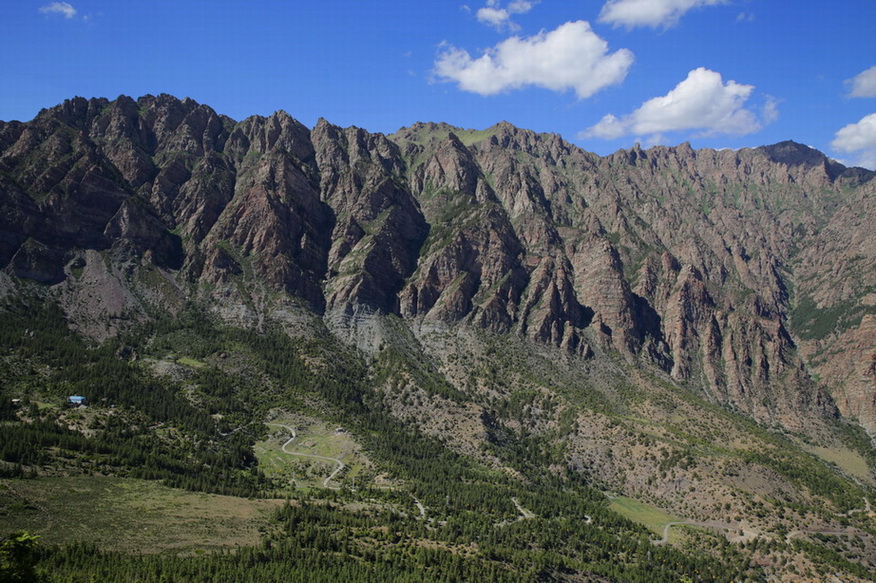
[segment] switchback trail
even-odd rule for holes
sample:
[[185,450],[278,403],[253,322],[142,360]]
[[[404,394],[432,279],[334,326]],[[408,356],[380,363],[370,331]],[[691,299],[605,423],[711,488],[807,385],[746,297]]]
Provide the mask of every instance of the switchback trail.
[[336,477],[346,466],[341,460],[324,456],[311,454],[307,454],[290,451],[287,448],[297,436],[295,429],[285,424],[271,423],[265,423],[265,425],[283,428],[290,432],[291,437],[282,445],[281,450],[288,455],[317,459],[335,463],[337,466],[333,472],[323,481],[323,486],[328,489],[339,490],[340,486],[332,486],[328,483]]
[[863,498],[864,503],[864,507],[850,510],[846,512],[846,516],[850,516],[856,513],[864,513],[869,516],[873,516],[873,511],[870,503],[868,497]]

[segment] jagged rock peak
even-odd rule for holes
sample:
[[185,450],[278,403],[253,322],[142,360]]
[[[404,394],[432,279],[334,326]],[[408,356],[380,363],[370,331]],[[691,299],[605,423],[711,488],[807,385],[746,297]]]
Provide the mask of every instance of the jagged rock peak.
[[[791,167],[799,166],[807,169],[814,168],[823,168],[828,177],[833,180],[847,173],[849,169],[844,165],[828,157],[821,152],[809,146],[789,140],[767,146],[763,146],[756,149],[765,154],[771,161]],[[849,172],[849,176],[860,174],[857,172]]]
[[685,142],[676,146],[671,146],[657,145],[646,149],[642,148],[641,143],[636,142],[630,149],[621,149],[607,156],[606,159],[610,164],[623,164],[636,165],[643,160],[654,160],[661,159],[665,160],[688,161],[696,159],[699,152],[705,152],[714,153],[714,150],[704,149],[698,151],[692,148],[689,142]]
[[405,144],[423,146],[438,143],[444,141],[451,133],[457,136],[465,136],[477,130],[467,130],[463,128],[444,123],[426,122],[417,122],[408,127],[403,127],[393,134],[387,137],[391,140],[401,145]]
[[273,149],[278,149],[294,156],[300,160],[310,160],[314,154],[310,130],[300,122],[283,110],[279,110],[267,117],[258,115],[251,116],[236,124],[229,138],[230,149],[240,157],[249,150],[263,154]]
[[46,109],[41,109],[33,121],[36,122],[47,120],[55,119],[74,126],[85,123],[95,117],[110,103],[108,99],[104,98],[94,98],[88,99],[78,96],[71,99],[65,100],[62,104]]
[[775,144],[761,147],[757,149],[763,152],[773,161],[781,164],[790,165],[820,166],[828,159],[824,154],[812,147],[789,140],[786,140]]

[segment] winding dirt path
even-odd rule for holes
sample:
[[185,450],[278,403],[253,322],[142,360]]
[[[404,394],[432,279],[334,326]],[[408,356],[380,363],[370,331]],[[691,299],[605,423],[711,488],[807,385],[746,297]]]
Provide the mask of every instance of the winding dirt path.
[[[851,533],[851,527],[843,527],[845,528],[825,529],[809,529],[795,530],[787,533],[785,537],[785,542],[790,543],[793,538],[798,538],[804,536],[817,534],[828,535],[847,535]],[[868,517],[875,517],[868,497],[863,497],[864,507],[850,510],[845,513],[845,516],[851,516],[857,513],[863,513]]]
[[426,519],[426,507],[422,504],[420,500],[416,498],[412,493],[411,495],[418,510],[422,519]]
[[865,504],[863,508],[853,509],[846,512],[846,516],[850,516],[856,513],[864,513],[869,516],[873,516],[873,511],[869,500],[867,497],[863,497],[864,504]]
[[663,535],[661,539],[653,543],[656,545],[660,545],[667,544],[669,539],[670,528],[673,526],[687,525],[698,526],[700,524],[686,521],[677,521],[675,522],[671,522],[666,524],[663,531]]
[[274,423],[265,423],[265,425],[283,428],[290,432],[291,437],[282,445],[281,450],[288,455],[317,459],[335,463],[337,466],[333,472],[323,481],[323,487],[334,490],[340,490],[340,486],[335,486],[329,485],[329,482],[335,478],[346,466],[340,459],[311,454],[307,454],[290,451],[286,448],[296,439],[297,434],[294,428],[284,424]]
[[526,509],[521,505],[516,497],[511,497],[512,502],[520,514],[521,515],[517,520],[530,520],[535,518],[535,514],[530,511]]

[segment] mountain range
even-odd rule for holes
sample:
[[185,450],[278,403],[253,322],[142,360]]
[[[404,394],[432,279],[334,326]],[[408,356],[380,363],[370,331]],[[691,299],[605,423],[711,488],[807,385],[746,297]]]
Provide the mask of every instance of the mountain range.
[[[338,329],[354,329],[358,315],[393,314],[413,327],[461,322],[497,333],[511,333],[579,355],[607,349],[654,365],[677,381],[691,381],[715,401],[738,407],[759,421],[794,426],[809,414],[855,417],[870,433],[876,431],[874,318],[876,303],[873,172],[846,168],[811,148],[791,142],[742,151],[695,151],[686,145],[622,151],[602,159],[551,135],[540,135],[503,123],[479,132],[437,124],[418,124],[389,136],[336,127],[323,120],[311,131],[283,112],[237,123],[200,104],[164,95],[133,100],[75,99],[41,113],[31,122],[0,125],[3,200],[0,264],[7,275],[54,286],[76,326],[100,340],[112,332],[114,319],[143,317],[151,307],[181,305],[189,296],[207,299],[224,315],[251,320],[273,313],[272,296],[299,300]],[[168,281],[160,295],[144,298],[131,274],[153,269]],[[126,264],[127,274],[112,267]]]
[[[783,472],[795,463],[754,456],[776,447],[820,464],[830,447],[854,453],[866,469],[857,475],[834,465],[829,471],[865,498],[873,491],[876,395],[876,172],[846,166],[807,146],[790,141],[742,150],[694,150],[687,144],[623,150],[602,158],[553,135],[534,133],[503,122],[482,131],[419,122],[388,136],[321,120],[310,130],[285,112],[235,121],[193,100],[161,95],[116,100],[75,98],[41,112],[30,122],[0,122],[0,300],[57,303],[70,329],[94,344],[104,343],[194,306],[223,325],[261,332],[275,327],[294,339],[330,338],[361,356],[390,415],[488,468],[510,466],[498,452],[514,435],[541,436],[564,449],[549,467],[578,473],[600,487],[650,502],[699,523],[720,522],[731,542],[747,542],[772,528],[783,528],[781,539],[814,515],[803,507],[829,508],[811,532],[831,533],[861,502],[813,502],[830,495]],[[855,564],[876,566],[876,525],[861,523],[848,535],[862,537]],[[756,518],[756,503],[772,500],[781,518]],[[718,444],[746,454],[732,459],[702,449]],[[677,455],[690,460],[668,474],[665,460]],[[133,361],[147,356],[134,345],[119,352]]]

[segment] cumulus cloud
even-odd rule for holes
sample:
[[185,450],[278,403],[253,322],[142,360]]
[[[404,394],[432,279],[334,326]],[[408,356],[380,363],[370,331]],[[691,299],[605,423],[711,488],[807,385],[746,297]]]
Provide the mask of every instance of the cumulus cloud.
[[876,97],[876,66],[873,66],[853,78],[845,81],[850,88],[849,97]]
[[652,98],[631,113],[620,118],[610,114],[603,117],[600,122],[580,133],[578,137],[612,139],[632,134],[638,135],[659,136],[666,132],[688,130],[700,130],[699,135],[725,134],[744,135],[759,130],[763,124],[774,121],[779,114],[775,99],[768,99],[760,118],[751,110],[744,107],[754,88],[752,85],[743,85],[731,80],[725,83],[719,73],[700,67],[689,72],[688,76],[665,96]]
[[578,98],[587,98],[605,87],[622,82],[634,60],[633,53],[624,48],[609,54],[607,42],[593,32],[587,21],[567,22],[552,31],[524,38],[514,36],[503,41],[487,51],[479,58],[474,58],[465,50],[446,45],[436,60],[434,74],[438,80],[456,82],[460,89],[482,95],[491,95],[528,86],[536,86],[555,91],[574,90]]
[[598,20],[618,26],[624,26],[631,28],[639,26],[660,27],[668,27],[676,24],[683,15],[693,8],[725,4],[729,0],[608,0],[603,7]]
[[835,137],[831,144],[832,148],[838,151],[848,153],[858,153],[858,165],[876,170],[876,113],[866,116],[856,123],[847,125],[835,133]]
[[66,2],[53,2],[45,6],[39,8],[39,11],[44,14],[59,14],[68,19],[74,18],[78,11],[70,4]]
[[508,4],[506,8],[501,7],[499,0],[487,0],[486,6],[478,10],[476,14],[477,19],[482,23],[493,27],[501,31],[506,29],[513,31],[519,30],[519,27],[511,21],[511,15],[523,14],[531,10],[536,2],[533,0],[514,0]]

